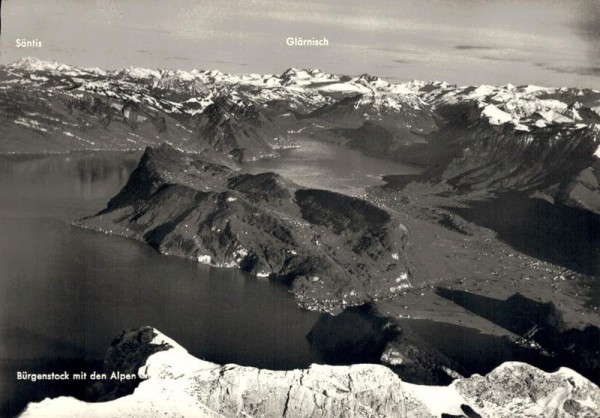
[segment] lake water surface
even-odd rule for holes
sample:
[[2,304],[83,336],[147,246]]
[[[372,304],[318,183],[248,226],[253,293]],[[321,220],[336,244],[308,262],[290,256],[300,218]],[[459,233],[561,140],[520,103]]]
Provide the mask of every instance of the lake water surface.
[[366,156],[360,151],[311,139],[298,139],[299,148],[279,150],[280,158],[267,159],[246,163],[244,169],[252,173],[258,173],[268,171],[274,171],[286,178],[306,187],[326,189],[352,195],[361,195],[366,187],[385,184],[381,179],[382,175],[403,174],[419,174],[425,169],[421,166],[402,163]]

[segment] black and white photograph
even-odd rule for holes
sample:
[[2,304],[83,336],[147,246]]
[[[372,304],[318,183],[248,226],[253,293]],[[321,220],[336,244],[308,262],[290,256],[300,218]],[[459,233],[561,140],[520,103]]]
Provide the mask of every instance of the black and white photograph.
[[600,413],[600,0],[0,0],[0,417],[43,418],[176,417],[197,418],[598,418]]

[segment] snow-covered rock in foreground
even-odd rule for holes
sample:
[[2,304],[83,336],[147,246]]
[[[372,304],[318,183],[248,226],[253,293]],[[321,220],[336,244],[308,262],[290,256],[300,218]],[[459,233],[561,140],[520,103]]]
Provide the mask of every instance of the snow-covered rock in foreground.
[[[455,416],[509,417],[596,417],[600,408],[600,388],[573,371],[564,368],[554,373],[546,373],[524,363],[505,363],[487,375],[461,379],[446,387],[423,386],[404,383],[388,368],[378,365],[329,366],[313,365],[307,370],[273,371],[233,365],[219,365],[197,359],[172,340],[155,330],[151,330],[155,334],[149,345],[162,347],[161,351],[155,352],[146,359],[138,374],[143,380],[132,394],[104,403],[86,403],[67,396],[30,404],[21,416],[29,417],[238,417],[242,416],[281,417],[441,417],[443,413]],[[117,344],[129,348],[131,340],[150,330],[147,328],[125,334]]]

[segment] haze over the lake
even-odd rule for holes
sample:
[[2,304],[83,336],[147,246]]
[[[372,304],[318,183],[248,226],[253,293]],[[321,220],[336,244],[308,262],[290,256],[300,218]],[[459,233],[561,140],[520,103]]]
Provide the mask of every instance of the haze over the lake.
[[[394,81],[415,79],[447,81],[460,84],[536,84],[554,86],[600,87],[600,0],[374,0],[370,1],[340,0],[329,1],[239,0],[208,1],[204,0],[5,0],[2,7],[3,21],[0,63],[5,64],[28,55],[75,65],[114,69],[131,66],[178,69],[219,69],[225,72],[279,73],[289,67],[318,68],[328,72],[354,75],[367,72]],[[288,37],[327,38],[330,46],[316,47],[286,46]],[[42,48],[16,48],[16,40],[25,38],[42,42]]]

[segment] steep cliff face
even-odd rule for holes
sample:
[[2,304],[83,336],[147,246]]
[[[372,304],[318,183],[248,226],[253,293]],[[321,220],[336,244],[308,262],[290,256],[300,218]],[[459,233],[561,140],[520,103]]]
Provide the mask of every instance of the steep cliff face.
[[141,381],[132,394],[103,403],[86,403],[73,398],[63,397],[30,404],[20,417],[68,417],[83,416],[106,417],[113,416],[146,417],[151,416],[182,417],[334,417],[345,416],[368,417],[442,417],[446,416],[491,417],[595,417],[600,406],[600,389],[573,371],[564,368],[554,373],[546,373],[524,363],[506,363],[485,376],[476,375],[454,381],[450,386],[423,386],[405,383],[387,368],[378,365],[326,366],[314,365],[305,370],[273,371],[230,365],[222,366],[193,358],[184,348],[152,328],[144,328],[136,332],[125,333],[113,343],[112,350],[131,351],[126,358],[133,360],[126,367],[143,362],[137,373]]
[[363,200],[323,190],[304,189],[274,173],[238,174],[233,167],[220,164],[217,157],[206,154],[185,154],[167,146],[156,149],[148,149],[122,191],[109,202],[107,208],[95,216],[84,219],[79,224],[85,227],[138,239],[147,243],[162,253],[188,258],[219,267],[235,267],[260,277],[269,277],[291,283],[300,302],[306,307],[333,310],[394,294],[410,286],[404,251],[406,231],[395,216]]

